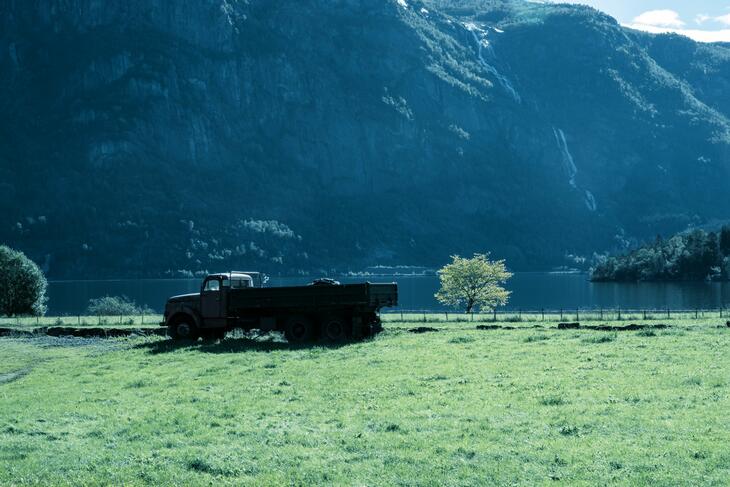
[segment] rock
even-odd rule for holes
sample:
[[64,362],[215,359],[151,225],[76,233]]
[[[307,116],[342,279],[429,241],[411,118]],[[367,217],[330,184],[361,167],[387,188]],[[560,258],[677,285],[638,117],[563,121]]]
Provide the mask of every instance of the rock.
[[568,323],[559,323],[558,325],[558,329],[560,330],[573,329],[579,329],[581,326],[579,322],[570,322]]

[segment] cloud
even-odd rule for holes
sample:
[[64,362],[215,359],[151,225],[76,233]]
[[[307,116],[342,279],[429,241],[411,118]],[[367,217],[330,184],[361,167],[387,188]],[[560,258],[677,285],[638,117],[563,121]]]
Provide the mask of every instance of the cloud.
[[730,14],[727,14],[722,16],[716,17],[712,20],[714,20],[721,23],[726,25],[730,25]]
[[712,17],[706,14],[698,14],[695,18],[695,22],[700,25],[709,20],[713,18]]
[[686,24],[681,19],[679,15],[676,11],[666,9],[664,10],[653,10],[645,12],[632,20],[634,24],[667,28],[681,28]]
[[696,41],[708,43],[719,42],[730,42],[730,29],[716,30],[682,29],[669,28],[652,25],[632,23],[633,24],[624,24],[624,26],[633,29],[656,34],[670,33],[674,33],[688,37]]

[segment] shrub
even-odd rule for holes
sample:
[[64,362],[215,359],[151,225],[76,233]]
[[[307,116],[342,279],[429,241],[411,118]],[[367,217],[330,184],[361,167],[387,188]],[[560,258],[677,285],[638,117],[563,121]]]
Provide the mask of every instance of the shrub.
[[134,315],[151,312],[148,308],[139,306],[132,300],[125,296],[106,296],[99,298],[93,298],[89,300],[89,304],[87,310],[87,314],[92,315],[110,315],[115,316]]
[[6,246],[0,246],[0,315],[14,316],[19,315],[27,315],[40,316],[45,313],[47,299],[46,295],[47,281],[39,267],[23,253],[12,249]]

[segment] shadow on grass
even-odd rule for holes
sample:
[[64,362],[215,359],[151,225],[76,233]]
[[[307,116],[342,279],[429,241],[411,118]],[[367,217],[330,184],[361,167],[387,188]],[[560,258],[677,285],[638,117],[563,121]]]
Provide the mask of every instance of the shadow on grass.
[[298,344],[291,344],[285,341],[273,339],[261,339],[245,337],[243,338],[228,338],[217,341],[174,341],[170,339],[156,340],[138,344],[133,348],[146,350],[151,354],[167,353],[182,350],[194,350],[205,353],[221,354],[247,352],[268,352],[280,350],[302,350],[320,348],[335,349],[355,343],[361,343],[352,341],[332,342],[316,341]]

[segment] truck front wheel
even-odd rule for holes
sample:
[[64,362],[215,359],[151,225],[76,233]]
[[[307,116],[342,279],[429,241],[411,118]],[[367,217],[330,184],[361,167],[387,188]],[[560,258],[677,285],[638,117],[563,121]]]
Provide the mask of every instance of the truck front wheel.
[[174,340],[195,340],[198,336],[196,327],[192,321],[188,319],[182,319],[174,321],[168,328],[168,335]]
[[313,336],[313,325],[311,320],[302,316],[295,316],[286,321],[285,336],[289,343],[302,343],[311,340]]

